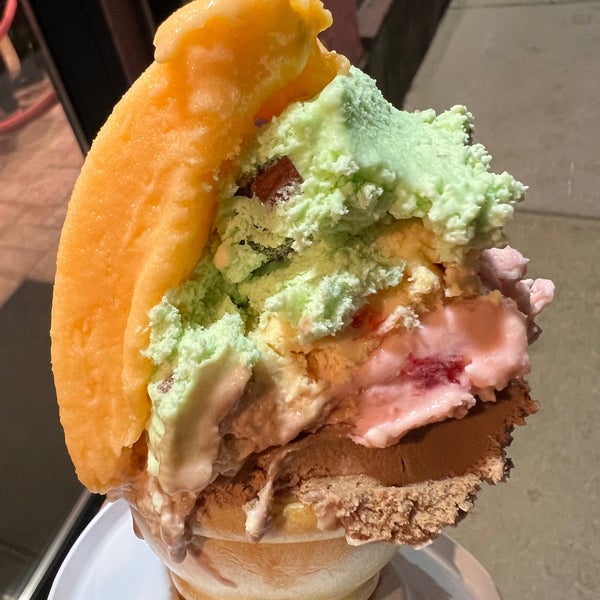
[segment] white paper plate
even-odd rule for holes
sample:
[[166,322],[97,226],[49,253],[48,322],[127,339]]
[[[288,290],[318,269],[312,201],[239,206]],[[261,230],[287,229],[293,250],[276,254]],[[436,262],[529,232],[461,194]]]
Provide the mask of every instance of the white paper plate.
[[[134,535],[128,505],[121,500],[102,509],[90,523],[69,552],[58,573],[47,600],[170,600],[170,585],[168,575],[158,559],[143,542]],[[468,552],[446,536],[442,536],[422,550],[402,547],[382,573],[381,580],[372,600],[500,600],[500,596],[487,572]]]

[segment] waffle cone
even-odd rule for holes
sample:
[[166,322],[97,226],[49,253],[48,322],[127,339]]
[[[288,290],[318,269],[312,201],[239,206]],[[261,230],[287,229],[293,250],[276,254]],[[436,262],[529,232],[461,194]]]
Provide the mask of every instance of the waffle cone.
[[355,546],[347,543],[343,530],[325,531],[318,529],[316,516],[310,507],[295,501],[284,506],[277,525],[271,528],[268,536],[258,543],[249,541],[243,532],[243,512],[232,505],[213,512],[206,535],[196,532],[184,560],[178,563],[172,560],[158,533],[158,524],[134,509],[133,513],[136,526],[148,543],[159,556],[169,571],[176,593],[185,600],[325,600],[365,600],[371,596],[377,584],[380,570],[388,563],[396,549],[396,545],[378,542]]

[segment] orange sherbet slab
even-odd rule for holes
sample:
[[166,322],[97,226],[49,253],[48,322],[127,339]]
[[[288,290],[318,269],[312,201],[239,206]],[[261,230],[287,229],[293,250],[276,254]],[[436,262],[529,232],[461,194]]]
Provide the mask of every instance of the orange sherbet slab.
[[236,157],[255,129],[255,120],[277,114],[291,101],[311,97],[348,66],[342,57],[324,50],[315,37],[332,22],[319,0],[198,0],[181,8],[160,27],[155,37],[156,59],[119,102],[94,141],[72,195],[59,247],[52,318],[52,359],[61,419],[70,453],[82,484],[98,493],[123,484],[138,471],[136,444],[144,446],[143,432],[151,409],[146,390],[151,364],[141,353],[148,340],[148,312],[169,288],[179,285],[190,273],[203,252],[213,218],[220,185],[226,179],[227,163]]

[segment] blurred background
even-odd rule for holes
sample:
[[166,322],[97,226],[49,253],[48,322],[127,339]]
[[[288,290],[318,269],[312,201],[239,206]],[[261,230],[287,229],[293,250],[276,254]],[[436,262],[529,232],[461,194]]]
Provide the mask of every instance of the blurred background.
[[[558,600],[600,598],[600,538],[598,508],[600,503],[599,374],[600,359],[600,0],[329,0],[324,3],[333,11],[336,25],[322,36],[327,46],[344,53],[376,79],[387,98],[398,107],[447,109],[454,104],[466,104],[476,117],[476,141],[483,142],[494,156],[493,170],[508,170],[531,188],[510,229],[511,243],[531,258],[530,275],[553,278],[558,288],[556,300],[539,321],[545,333],[532,349],[534,372],[530,379],[542,409],[523,430],[516,431],[510,453],[515,466],[509,482],[494,490],[484,489],[472,515],[447,533],[468,549],[489,571],[505,599]],[[0,0],[0,381],[0,470],[6,481],[0,494],[0,596],[3,600],[45,598],[59,561],[103,499],[85,494],[75,477],[62,440],[49,364],[49,315],[57,244],[70,193],[88,147],[116,101],[152,59],[152,38],[157,25],[182,3],[172,0]]]

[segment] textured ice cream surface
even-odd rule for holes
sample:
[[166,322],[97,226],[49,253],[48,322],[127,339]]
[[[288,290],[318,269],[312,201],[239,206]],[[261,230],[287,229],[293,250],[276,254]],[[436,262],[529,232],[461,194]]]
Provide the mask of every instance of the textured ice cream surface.
[[[277,224],[270,228],[264,214],[255,215],[254,223],[264,223],[273,241],[291,238],[296,249],[332,235],[338,238],[367,231],[374,224],[419,216],[435,235],[437,249],[444,260],[454,257],[469,245],[487,246],[501,239],[501,229],[513,213],[513,206],[523,195],[525,187],[507,173],[495,174],[487,169],[491,158],[481,144],[471,144],[473,117],[464,106],[456,106],[437,116],[433,110],[412,113],[397,110],[385,100],[370,77],[352,68],[349,76],[338,76],[314,101],[295,104],[258,133],[255,144],[240,165],[243,173],[250,173],[276,158],[289,157],[302,179],[298,192],[291,190],[288,198],[277,206]],[[227,215],[230,229],[237,233],[238,225],[245,217]],[[223,243],[234,243],[236,237],[224,235]]]
[[[223,178],[219,207],[206,251],[188,281],[168,292],[150,314],[151,342],[145,352],[155,366],[149,390],[153,410],[148,429],[148,470],[158,494],[200,494],[217,479],[236,475],[252,457],[332,426],[353,444],[384,449],[398,443],[409,431],[448,419],[462,418],[481,401],[495,401],[497,392],[529,371],[527,348],[534,318],[553,295],[549,285],[526,279],[526,259],[510,248],[493,248],[503,243],[502,230],[526,188],[509,175],[489,172],[490,158],[481,144],[472,144],[473,120],[466,108],[457,106],[444,113],[398,111],[385,101],[372,80],[354,68],[349,75],[336,77],[314,100],[294,104],[269,123],[257,123],[256,136]],[[268,501],[275,492],[270,480],[248,512],[249,533],[257,538],[268,519]]]

